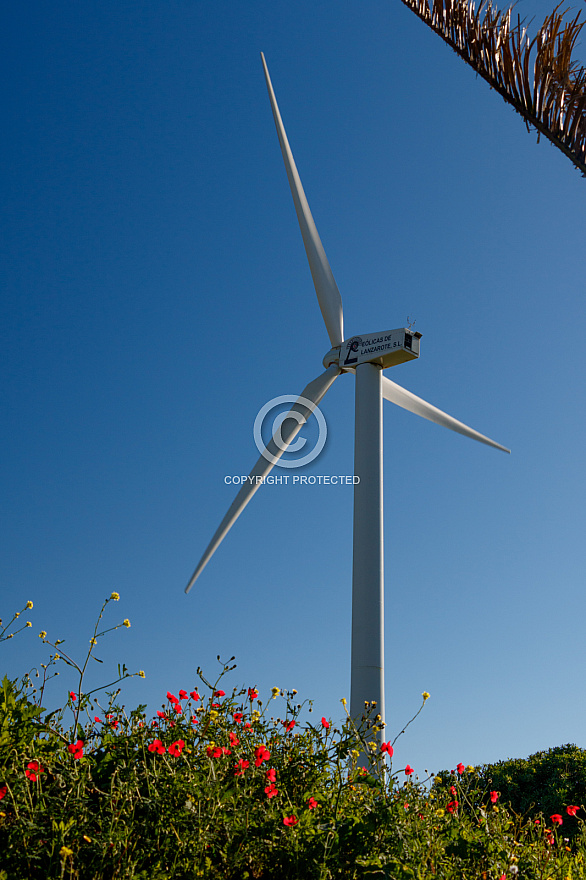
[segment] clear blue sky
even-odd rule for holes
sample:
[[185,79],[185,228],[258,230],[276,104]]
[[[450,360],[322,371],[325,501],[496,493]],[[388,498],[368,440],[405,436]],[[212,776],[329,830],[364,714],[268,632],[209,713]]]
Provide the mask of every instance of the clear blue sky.
[[[260,406],[276,395],[299,392],[318,372],[328,345],[304,253],[263,80],[260,51],[264,51],[300,173],[344,302],[347,336],[404,326],[408,315],[422,335],[420,360],[389,370],[389,377],[513,450],[506,456],[385,404],[386,694],[389,737],[416,712],[425,689],[432,697],[397,749],[395,767],[409,762],[418,772],[519,756],[570,741],[586,748],[583,686],[586,658],[584,401],[586,311],[584,229],[586,182],[558,150],[527,132],[522,120],[400,2],[223,3],[86,1],[13,5],[5,11],[1,62],[5,110],[1,151],[3,175],[1,506],[2,618],[33,599],[32,629],[2,647],[2,667],[12,676],[45,659],[37,631],[44,629],[81,657],[102,599],[116,589],[122,596],[108,619],[132,621],[101,648],[103,681],[119,661],[147,673],[126,688],[126,705],[145,701],[154,712],[167,691],[193,686],[197,665],[213,676],[218,655],[238,658],[233,684],[294,687],[322,714],[341,717],[340,697],[349,697],[352,487],[265,487],[259,491],[187,598],[182,589],[235,493],[223,477],[248,472],[258,457],[251,429]],[[321,406],[330,431],[326,448],[305,474],[352,474],[354,381],[344,375]],[[49,694],[54,703],[65,698],[71,682],[63,675]],[[542,18],[548,5],[524,3],[520,12]]]

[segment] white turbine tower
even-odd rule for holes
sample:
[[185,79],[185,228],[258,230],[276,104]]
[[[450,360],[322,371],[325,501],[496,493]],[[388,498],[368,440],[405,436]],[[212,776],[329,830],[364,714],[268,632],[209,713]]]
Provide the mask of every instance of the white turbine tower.
[[[240,514],[340,373],[354,373],[356,377],[355,422],[355,474],[359,479],[354,488],[351,673],[351,716],[358,721],[365,712],[365,702],[377,704],[374,713],[384,718],[384,632],[382,402],[384,398],[409,411],[473,439],[506,452],[510,450],[460,422],[383,376],[383,369],[419,357],[419,335],[406,328],[344,339],[341,297],[311,214],[283,125],[264,57],[261,53],[270,101],[300,228],[319,304],[332,347],[322,361],[326,371],[308,384],[275,433],[240,490],[209,544],[186,588],[188,592]],[[382,729],[377,736],[380,742],[383,737]]]

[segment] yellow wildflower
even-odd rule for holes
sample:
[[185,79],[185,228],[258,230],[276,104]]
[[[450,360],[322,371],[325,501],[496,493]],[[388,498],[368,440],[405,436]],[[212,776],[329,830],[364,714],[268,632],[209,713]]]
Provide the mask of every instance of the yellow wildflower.
[[280,689],[277,687],[273,687],[272,690],[272,697],[275,698],[280,694]]
[[123,625],[128,628],[130,628],[131,624],[128,618],[123,621]]
[[73,856],[73,851],[67,847],[66,846],[62,846],[60,850],[60,855],[64,858]]
[[29,621],[26,622],[26,627],[32,627],[32,623]]
[[138,672],[138,676],[142,678],[146,678],[145,673],[143,670],[141,670]]
[[19,618],[21,612],[16,612],[14,616],[15,618]]
[[114,591],[114,592],[111,593],[110,599],[115,601],[119,601],[120,597],[119,593]]
[[436,810],[436,815],[441,817],[442,816],[445,814],[445,810],[442,808],[440,808]]
[[28,609],[32,609],[33,607],[33,602],[29,600],[27,602],[25,607]]
[[426,691],[425,690],[422,694],[422,695],[424,702],[428,700],[430,698],[430,694]]
[[434,779],[434,782],[437,784],[442,784],[443,782],[443,781],[442,777],[438,776],[437,775]]
[[46,638],[47,634],[47,632],[45,631],[41,631],[39,634],[39,638],[43,639]]

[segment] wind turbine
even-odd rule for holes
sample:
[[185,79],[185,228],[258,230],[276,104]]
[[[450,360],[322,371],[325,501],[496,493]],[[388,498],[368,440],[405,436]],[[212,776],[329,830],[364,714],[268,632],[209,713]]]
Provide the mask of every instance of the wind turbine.
[[[420,334],[404,328],[344,339],[341,297],[314,222],[287,138],[264,57],[261,53],[268,92],[296,212],[319,304],[332,347],[323,360],[325,371],[309,383],[277,429],[241,488],[205,551],[185,590],[189,591],[236,520],[340,373],[354,373],[356,378],[355,417],[355,474],[360,480],[354,487],[351,665],[351,717],[358,721],[365,714],[365,703],[370,704],[370,712],[384,719],[384,626],[382,400],[386,399],[411,412],[473,439],[506,452],[511,451],[455,419],[383,376],[383,369],[418,357]],[[383,729],[377,735],[382,742]]]

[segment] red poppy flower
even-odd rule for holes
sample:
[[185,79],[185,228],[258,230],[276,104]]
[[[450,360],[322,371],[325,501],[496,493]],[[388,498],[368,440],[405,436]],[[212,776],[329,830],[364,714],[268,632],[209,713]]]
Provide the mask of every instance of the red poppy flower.
[[244,770],[250,766],[250,762],[244,759],[240,759],[235,766],[235,771],[234,775],[237,776],[242,775]]
[[73,702],[74,701],[76,700],[76,695],[74,692],[70,692],[69,695],[69,696]]
[[252,724],[248,722],[246,724],[245,722],[244,728],[250,730],[252,729]]
[[268,761],[270,758],[270,753],[263,744],[256,748],[254,753],[255,755],[255,766],[258,767],[264,762],[262,761]]
[[153,753],[160,754],[160,755],[165,754],[165,748],[163,744],[160,739],[156,739],[148,746],[148,750]]
[[199,723],[197,718],[193,716],[192,718],[191,716],[191,723],[196,725],[197,724]]
[[414,768],[410,767],[410,765],[408,764],[405,769],[405,771],[404,771],[406,775],[410,775],[414,772]]
[[114,716],[114,715],[110,713],[111,714],[106,714],[106,719],[109,720],[115,717]]
[[83,755],[83,742],[80,738],[75,744],[68,744],[68,750],[72,755],[75,760],[79,760]]
[[454,797],[456,796],[457,792],[455,786],[451,785],[453,786],[450,786],[450,794]]
[[97,716],[94,717],[94,722],[97,723],[103,723],[101,719]]
[[298,819],[293,815],[292,816],[288,816],[284,817],[283,822],[284,826],[293,826],[297,824],[298,823]]
[[272,769],[267,770],[265,775],[267,780],[267,781],[275,783],[276,779],[276,771],[274,768],[270,768]]
[[392,757],[394,753],[394,750],[391,744],[383,742],[381,745],[381,753],[385,753],[385,752],[390,756],[388,757]]
[[158,717],[162,718],[166,718],[166,714],[164,711],[158,710],[157,709],[157,713]]
[[238,738],[234,733],[230,731],[229,733],[230,745],[234,747],[238,745],[241,742]]
[[258,690],[255,688],[248,688],[248,696],[251,701],[254,701],[258,696]]
[[491,791],[490,794],[490,799],[493,804],[497,802],[499,795],[500,794],[496,791]]
[[579,806],[571,805],[572,806],[567,806],[566,809],[567,814],[571,816],[575,816],[577,811],[581,808]]
[[167,695],[167,700],[168,700],[172,703],[176,703],[178,702],[177,697],[175,697],[172,693],[168,692],[167,691],[166,697]]
[[208,746],[206,750],[208,757],[216,758],[221,757],[224,753],[222,748],[216,747]]
[[293,729],[295,725],[295,721],[294,720],[290,720],[290,721],[285,720],[281,722],[283,724],[285,728],[285,732],[289,732]]
[[190,695],[194,701],[198,701],[200,698],[200,696],[196,690],[194,690],[190,692]]
[[221,697],[225,696],[225,691],[222,690],[218,690],[214,692],[214,697]]
[[182,714],[183,710],[180,704],[178,703],[177,702],[174,706],[174,709],[177,714]]
[[447,808],[448,812],[453,813],[458,810],[458,802],[457,800],[453,800],[448,804],[446,810]]
[[243,718],[243,714],[240,712],[237,712],[233,713],[233,718],[235,722],[236,723],[240,724],[241,723]]
[[274,796],[278,795],[278,790],[274,784],[272,783],[271,783],[267,786],[266,786],[264,790],[270,800]]
[[553,815],[549,817],[553,824],[556,824],[561,825],[563,822],[562,816],[559,814],[553,814]]
[[184,690],[180,690],[179,693],[179,698],[180,700],[185,699],[187,699],[188,695],[186,691]]
[[110,721],[110,726],[115,730],[116,730],[119,724],[118,718]]
[[185,742],[181,739],[171,744],[168,748],[168,753],[175,757],[179,757],[181,755],[182,751],[185,746]]
[[318,802],[312,797],[310,797],[307,804],[308,808],[311,810],[315,809],[318,805]]
[[321,722],[322,726],[326,731],[329,730],[330,726],[331,726],[329,722],[327,721],[325,717],[322,717]]
[[459,775],[460,775],[464,772],[465,768],[465,764],[464,766],[461,762],[457,765],[456,769]]
[[6,785],[4,785],[0,787],[0,800],[2,800],[5,796],[6,795],[8,790]]
[[25,771],[25,776],[33,782],[37,780],[37,776],[44,772],[43,768],[42,768],[37,761],[32,761],[27,764],[27,768]]

